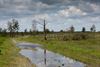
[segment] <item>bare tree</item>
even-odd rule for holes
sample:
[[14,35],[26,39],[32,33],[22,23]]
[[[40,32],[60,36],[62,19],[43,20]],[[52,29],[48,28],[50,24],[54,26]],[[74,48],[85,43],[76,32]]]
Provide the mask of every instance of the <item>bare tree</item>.
[[37,24],[35,20],[32,22],[32,30],[30,31],[35,32],[38,30],[36,28]]
[[72,25],[70,28],[70,32],[74,32],[75,30],[74,26]]
[[45,19],[44,18],[43,23],[39,22],[35,20],[33,22],[37,23],[43,26],[44,38],[44,40],[48,40],[47,39],[46,27],[47,24]]
[[46,29],[46,24],[44,19],[44,25],[43,23],[44,31],[44,39],[47,40],[47,36]]
[[96,28],[94,24],[93,24],[91,28],[90,27],[91,32],[96,32]]
[[33,33],[31,29],[29,31],[30,36],[31,35],[33,34]]

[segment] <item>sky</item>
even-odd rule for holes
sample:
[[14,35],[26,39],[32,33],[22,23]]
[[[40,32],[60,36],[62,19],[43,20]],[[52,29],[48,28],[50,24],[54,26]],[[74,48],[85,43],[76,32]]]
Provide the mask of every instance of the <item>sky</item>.
[[7,28],[7,22],[12,20],[12,18],[14,18],[19,21],[20,29],[20,31],[22,31],[27,28],[27,29],[31,29],[33,23],[37,23],[37,29],[41,31],[42,31],[43,27],[40,23],[43,23],[44,18],[45,19],[47,24],[46,27],[47,28],[51,30],[57,31],[62,30],[68,30],[70,26],[74,25],[73,26],[75,27],[76,31],[79,31],[83,28],[81,27],[86,27],[86,30],[90,30],[90,27],[94,24],[96,27],[97,31],[100,31],[100,0],[0,0],[0,27],[5,28]]

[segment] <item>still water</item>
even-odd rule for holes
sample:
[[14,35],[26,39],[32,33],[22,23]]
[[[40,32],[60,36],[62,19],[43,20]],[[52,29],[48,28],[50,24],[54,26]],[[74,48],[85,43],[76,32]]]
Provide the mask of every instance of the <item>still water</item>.
[[[76,61],[67,57],[64,56],[57,53],[56,53],[46,50],[46,53],[44,49],[43,50],[39,44],[25,43],[20,43],[16,45],[21,48],[20,54],[26,57],[34,64],[36,64],[37,67],[85,67],[86,65],[78,61]],[[26,49],[28,48],[33,48],[36,50]],[[46,61],[45,59],[46,57]]]

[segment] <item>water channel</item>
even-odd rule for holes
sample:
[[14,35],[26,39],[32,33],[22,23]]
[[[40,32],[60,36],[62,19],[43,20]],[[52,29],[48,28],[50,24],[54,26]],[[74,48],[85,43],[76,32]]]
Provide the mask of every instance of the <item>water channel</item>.
[[[22,49],[21,50],[19,53],[24,56],[28,58],[32,63],[36,65],[36,67],[85,67],[86,65],[85,64],[78,61],[76,61],[70,58],[64,56],[57,53],[52,52],[47,50],[42,49],[40,45],[39,44],[25,43],[18,43],[17,46]],[[32,50],[33,47],[35,50]]]

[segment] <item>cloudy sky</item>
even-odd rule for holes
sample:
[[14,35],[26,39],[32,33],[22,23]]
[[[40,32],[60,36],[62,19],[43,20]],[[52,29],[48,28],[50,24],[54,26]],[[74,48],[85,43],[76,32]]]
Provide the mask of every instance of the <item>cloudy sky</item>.
[[[77,30],[81,30],[82,27],[86,27],[87,31],[94,23],[98,32],[100,29],[100,0],[0,0],[0,27],[6,28],[7,26],[7,22],[12,20],[11,19],[11,18],[15,18],[19,21],[20,25],[20,31],[21,31],[27,28],[30,29],[32,26],[32,22],[36,22],[43,23],[43,19],[45,19],[47,23],[47,28],[51,29],[49,30],[53,30],[57,31],[62,30],[60,29],[67,30],[72,24],[76,29]],[[38,30],[42,30],[42,26],[38,24],[37,23],[37,28]]]

